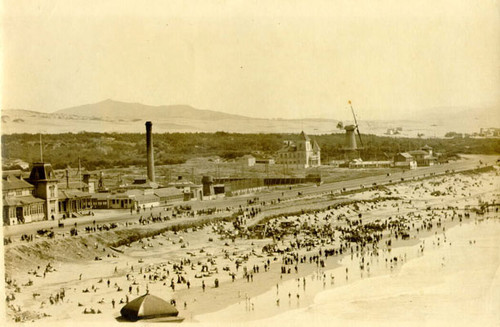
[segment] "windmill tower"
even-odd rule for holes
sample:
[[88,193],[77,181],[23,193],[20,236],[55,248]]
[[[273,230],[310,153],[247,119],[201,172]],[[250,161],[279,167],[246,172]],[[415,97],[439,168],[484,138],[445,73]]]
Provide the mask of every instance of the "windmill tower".
[[[346,135],[344,151],[345,160],[350,161],[354,159],[360,159],[360,150],[363,149],[363,144],[357,120],[350,100],[349,103],[354,120],[355,125],[348,125],[344,126],[345,132],[346,130]],[[356,135],[357,133],[361,147],[358,146],[356,140]]]

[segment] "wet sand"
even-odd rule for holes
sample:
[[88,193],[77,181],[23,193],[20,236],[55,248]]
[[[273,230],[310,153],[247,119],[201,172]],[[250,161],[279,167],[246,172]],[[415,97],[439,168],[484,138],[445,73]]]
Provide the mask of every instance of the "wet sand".
[[[313,304],[304,309],[292,311],[264,320],[251,322],[247,325],[265,324],[269,325],[277,323],[290,326],[299,326],[307,322],[314,325],[399,326],[498,326],[500,302],[500,222],[497,218],[481,222],[464,224],[456,227],[447,232],[447,243],[440,246],[427,246],[424,254],[405,263],[398,272],[360,280],[318,294]],[[418,247],[396,249],[395,253],[416,251]],[[425,239],[427,245],[436,239],[434,235]],[[217,320],[216,313],[211,318]]]

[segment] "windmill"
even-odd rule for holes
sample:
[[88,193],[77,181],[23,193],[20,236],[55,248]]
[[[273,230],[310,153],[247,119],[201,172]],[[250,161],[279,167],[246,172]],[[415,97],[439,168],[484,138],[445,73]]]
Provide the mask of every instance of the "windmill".
[[[363,143],[357,120],[351,101],[349,99],[349,103],[354,120],[354,125],[347,125],[343,126],[346,132],[346,143],[344,149],[346,160],[359,159],[359,150],[363,149]],[[356,135],[357,133],[361,147],[358,147],[356,140]]]

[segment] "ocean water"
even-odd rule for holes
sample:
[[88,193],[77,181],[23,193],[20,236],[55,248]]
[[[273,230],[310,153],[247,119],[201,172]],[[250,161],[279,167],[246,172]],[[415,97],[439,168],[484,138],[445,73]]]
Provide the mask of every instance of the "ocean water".
[[[195,317],[202,323],[222,323],[250,325],[274,325],[301,326],[305,325],[344,326],[500,326],[500,220],[495,218],[481,221],[473,221],[456,226],[445,233],[427,237],[414,246],[393,249],[390,254],[386,252],[377,257],[366,257],[366,262],[371,262],[370,277],[364,268],[362,276],[359,267],[360,258],[347,257],[341,261],[342,266],[333,270],[307,276],[305,289],[302,281],[294,280],[279,284],[279,291],[275,288],[252,299],[245,299],[220,311]],[[399,257],[398,264],[386,263],[385,258],[390,258]],[[335,276],[335,285],[331,286],[331,275]],[[345,279],[347,267],[349,280]],[[275,302],[280,299],[279,307]],[[289,291],[293,296],[288,298]],[[301,299],[295,298],[298,293]],[[327,276],[323,281],[323,273]]]

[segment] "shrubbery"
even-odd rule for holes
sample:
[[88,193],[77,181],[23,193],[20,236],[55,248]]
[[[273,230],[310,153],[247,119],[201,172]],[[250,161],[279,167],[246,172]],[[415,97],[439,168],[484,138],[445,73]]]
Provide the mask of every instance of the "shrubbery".
[[[144,134],[119,133],[83,133],[48,134],[43,136],[44,160],[51,163],[57,169],[69,166],[77,167],[80,158],[82,166],[90,170],[115,167],[127,167],[133,165],[146,165],[146,145]],[[225,159],[234,159],[246,154],[252,154],[257,157],[273,156],[283,145],[283,141],[297,139],[298,134],[245,134],[219,132],[215,133],[172,133],[154,134],[155,161],[158,165],[183,163],[190,158],[212,156],[219,156]],[[500,139],[484,139],[464,138],[442,139],[397,138],[369,135],[363,135],[364,149],[361,153],[363,160],[387,160],[397,152],[417,149],[427,144],[434,148],[434,152],[444,153],[444,158],[453,158],[457,153],[472,154],[500,154]],[[2,135],[2,158],[19,159],[30,163],[40,160],[39,134],[13,134],[11,135]],[[341,159],[345,156],[342,151],[346,135],[339,133],[313,136],[321,147],[323,162],[334,159]]]

